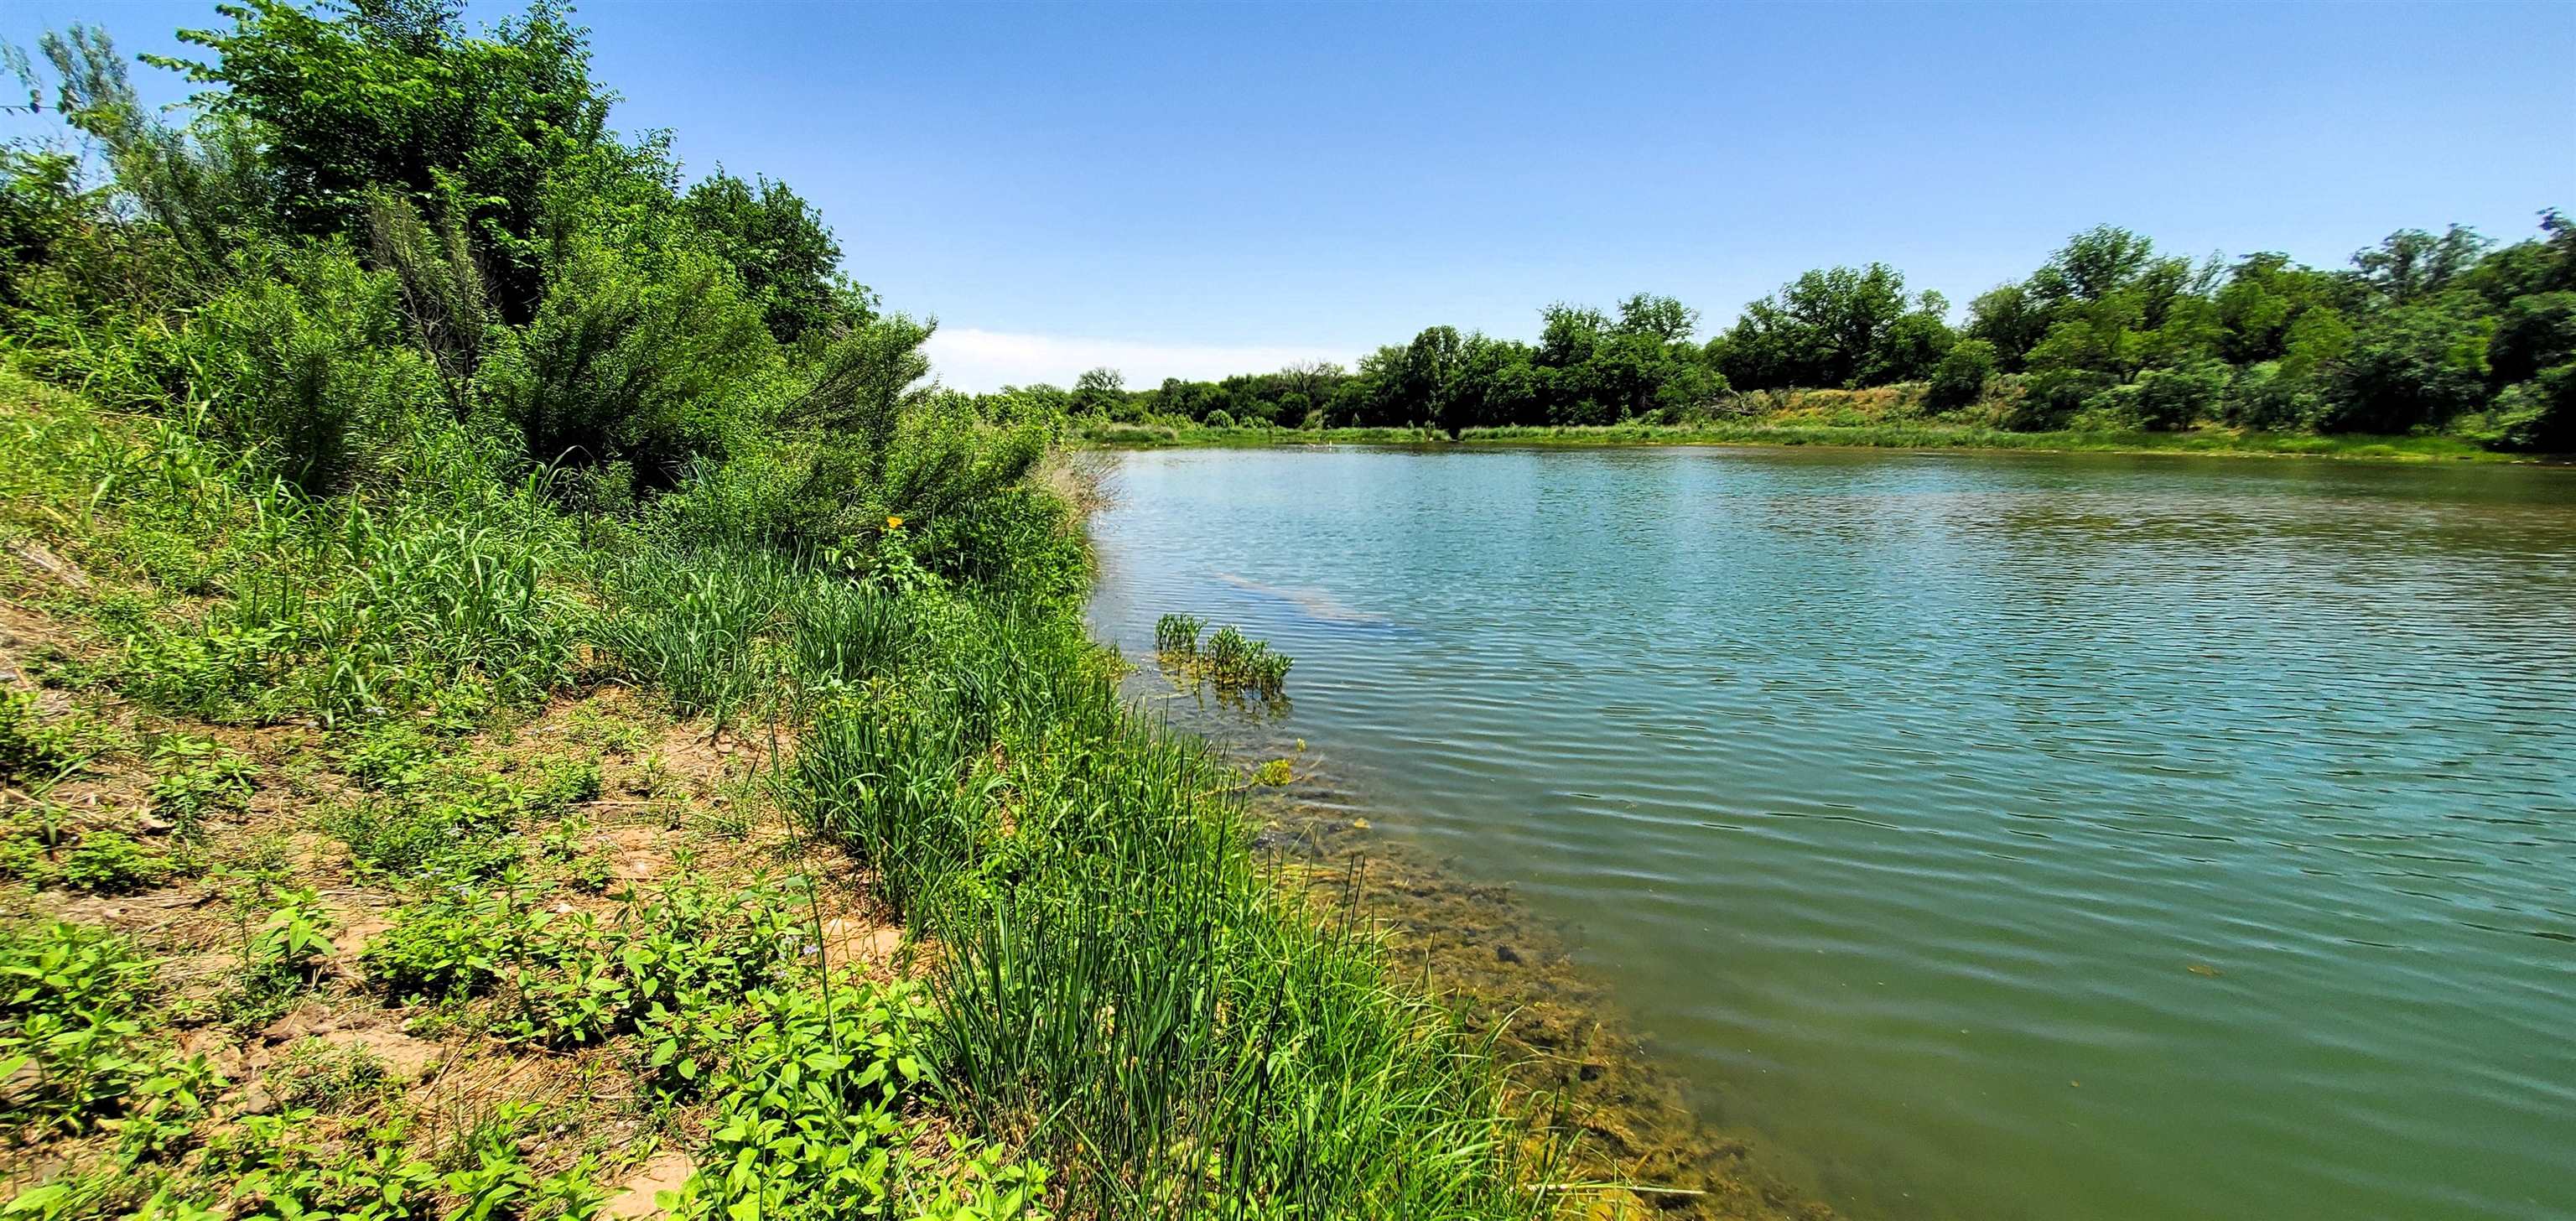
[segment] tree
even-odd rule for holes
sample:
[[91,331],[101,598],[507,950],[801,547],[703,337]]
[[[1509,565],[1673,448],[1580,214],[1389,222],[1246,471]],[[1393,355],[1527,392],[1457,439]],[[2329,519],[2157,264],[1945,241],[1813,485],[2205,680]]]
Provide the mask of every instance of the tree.
[[2069,300],[2097,303],[2130,286],[2148,266],[2153,252],[2152,242],[2139,234],[2115,226],[2103,225],[2075,234],[2029,279],[2029,292],[2041,302],[2049,305]]
[[1086,371],[1078,377],[1072,392],[1072,404],[1075,411],[1095,415],[1110,415],[1114,408],[1124,405],[1126,399],[1122,374],[1114,368],[1098,367]]
[[2485,403],[2488,374],[2486,355],[2494,320],[2484,315],[2474,294],[2461,292],[2383,309],[2362,321],[2347,349],[2327,367],[2323,412],[2317,422],[2320,430],[2397,433],[2444,423]]
[[2439,238],[2423,230],[2401,230],[2385,238],[2378,247],[2357,252],[2352,260],[2364,282],[2392,303],[2407,304],[2441,292],[2472,266],[2491,243],[2468,228],[2453,224]]
[[1751,303],[1728,334],[1720,370],[1731,384],[1742,389],[1857,385],[1884,332],[1908,311],[1902,275],[1880,262],[1863,269],[1840,267],[1809,271],[1772,296]]
[[2525,295],[2512,300],[2497,317],[2486,355],[2492,380],[2501,387],[2528,380],[2544,369],[2576,359],[2576,292],[2562,291]]
[[212,113],[253,119],[263,132],[266,161],[278,177],[276,200],[292,233],[363,237],[367,199],[380,189],[400,194],[433,216],[458,213],[492,278],[504,318],[519,324],[533,317],[544,286],[542,223],[549,183],[584,159],[604,152],[621,161],[631,150],[612,149],[606,123],[610,97],[590,79],[587,35],[549,0],[541,0],[477,38],[466,33],[458,5],[440,0],[365,0],[328,17],[280,0],[241,0],[217,10],[234,21],[231,30],[186,30],[180,37],[213,52],[211,61],[152,60],[224,88],[206,96]]
[[839,273],[842,248],[814,208],[783,183],[762,177],[750,183],[720,171],[691,187],[680,201],[680,214],[703,234],[712,251],[735,268],[748,298],[760,308],[769,331],[782,343],[795,343],[808,334],[824,334],[863,322],[872,310],[873,297]]
[[1939,293],[1926,291],[1920,298],[1916,309],[1894,320],[1878,335],[1856,379],[1858,385],[1869,386],[1925,380],[1957,340],[1945,317],[1948,301]]
[[2048,309],[2021,284],[2005,284],[1980,295],[1970,303],[1970,319],[1964,334],[1987,343],[1993,348],[1999,369],[2010,373],[2022,370],[2028,352],[2045,336],[2049,323]]
[[1638,293],[1620,303],[1618,330],[1624,333],[1646,335],[1662,343],[1685,342],[1697,329],[1700,315],[1674,298]]

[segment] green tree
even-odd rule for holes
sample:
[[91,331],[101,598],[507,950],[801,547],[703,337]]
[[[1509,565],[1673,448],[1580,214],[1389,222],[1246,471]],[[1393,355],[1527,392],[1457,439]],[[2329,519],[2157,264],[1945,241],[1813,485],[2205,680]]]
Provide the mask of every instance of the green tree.
[[1674,298],[1640,293],[1620,303],[1617,329],[1623,333],[1645,335],[1665,344],[1685,341],[1697,330],[1700,315]]
[[364,236],[368,199],[380,190],[399,193],[432,215],[458,213],[490,275],[504,316],[514,323],[532,319],[544,290],[542,220],[549,179],[612,142],[605,124],[611,98],[590,79],[587,35],[549,0],[540,0],[476,38],[465,31],[459,5],[448,0],[361,0],[346,8],[317,13],[280,0],[239,0],[217,6],[232,28],[184,30],[180,37],[213,52],[210,60],[155,60],[222,89],[206,96],[212,113],[244,117],[258,124],[283,223],[295,234]]
[[2512,300],[2497,317],[2486,355],[2492,380],[2501,386],[2528,380],[2543,370],[2576,359],[2576,290],[2525,295]]
[[1078,377],[1072,392],[1073,410],[1090,415],[1111,416],[1127,402],[1123,376],[1117,369],[1098,367],[1086,371]]
[[1809,271],[1768,298],[1751,302],[1727,336],[1720,369],[1730,384],[1743,389],[1856,385],[1885,332],[1908,312],[1903,276],[1881,262],[1862,269],[1842,267]]
[[759,306],[768,329],[781,343],[793,344],[806,336],[830,334],[865,321],[873,308],[873,297],[839,272],[842,248],[814,208],[783,183],[763,177],[752,183],[720,171],[691,187],[680,202],[681,214],[706,236],[714,253],[734,267],[748,297]]
[[1916,308],[1893,321],[1879,333],[1855,381],[1862,386],[1926,380],[1958,339],[1946,320],[1947,301],[1940,293],[1926,291],[1919,299]]
[[2472,293],[2444,294],[2416,304],[2387,307],[2362,320],[2346,350],[2326,367],[2323,409],[2316,423],[2322,430],[2399,433],[2446,422],[2485,403],[2488,372],[2486,353],[2495,324]]
[[2439,237],[2422,230],[2402,230],[2388,236],[2377,247],[2357,252],[2352,260],[2364,282],[2387,300],[2405,305],[2441,292],[2473,266],[2491,243],[2468,228],[2453,224]]
[[1980,295],[1970,303],[1970,319],[1963,333],[1992,345],[2000,371],[2017,372],[2023,369],[2028,352],[2045,336],[2049,325],[2049,310],[2022,284],[2006,284]]

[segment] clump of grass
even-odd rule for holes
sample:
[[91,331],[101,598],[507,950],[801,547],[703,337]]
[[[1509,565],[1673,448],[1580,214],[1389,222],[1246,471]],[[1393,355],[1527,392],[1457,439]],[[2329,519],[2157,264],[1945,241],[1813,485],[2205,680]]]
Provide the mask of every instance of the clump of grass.
[[1215,634],[1201,654],[1202,669],[1209,681],[1221,689],[1249,690],[1265,695],[1277,695],[1284,687],[1284,678],[1294,661],[1287,655],[1273,651],[1267,642],[1248,639],[1234,626],[1227,626]]
[[40,784],[70,772],[89,756],[74,725],[49,722],[43,715],[34,692],[13,688],[0,688],[0,782],[14,785],[32,781]]
[[1165,614],[1158,619],[1155,631],[1157,648],[1160,652],[1177,655],[1195,655],[1198,649],[1200,634],[1205,625],[1204,618],[1183,614]]
[[310,1036],[291,1044],[263,1075],[262,1084],[271,1098],[288,1109],[310,1108],[322,1111],[349,1110],[372,1100],[390,1082],[390,1072],[385,1060],[363,1045],[336,1045],[317,1036]]
[[1461,1035],[1445,1012],[1392,987],[1374,941],[1354,925],[1318,925],[1253,867],[1234,767],[1202,746],[1144,724],[1100,675],[1076,623],[988,618],[930,688],[938,697],[894,714],[858,703],[824,707],[784,777],[791,804],[817,829],[841,840],[878,870],[884,892],[947,951],[930,989],[941,1017],[928,1043],[946,1099],[981,1127],[1059,1163],[1057,1206],[1070,1215],[1536,1216],[1546,1206],[1515,1183],[1529,1133],[1504,1116],[1488,1048]]
[[1283,691],[1285,676],[1294,663],[1292,658],[1271,649],[1267,642],[1248,638],[1234,625],[1223,626],[1202,644],[1200,637],[1206,620],[1185,614],[1167,614],[1159,618],[1156,627],[1157,652],[1167,668],[1195,680],[1205,681],[1223,691],[1250,691],[1266,697],[1276,697]]

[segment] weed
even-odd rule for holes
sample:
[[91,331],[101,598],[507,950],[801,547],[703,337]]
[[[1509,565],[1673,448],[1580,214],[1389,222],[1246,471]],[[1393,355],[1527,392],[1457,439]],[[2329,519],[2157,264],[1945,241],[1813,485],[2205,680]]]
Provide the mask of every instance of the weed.
[[169,734],[155,742],[149,759],[160,772],[151,789],[153,813],[169,823],[182,840],[194,841],[202,837],[203,823],[208,814],[241,809],[253,795],[258,769],[249,758],[210,741],[181,734]]
[[1158,619],[1155,630],[1157,650],[1162,652],[1183,655],[1194,655],[1198,650],[1200,634],[1205,625],[1205,619],[1184,614],[1165,614]]
[[514,901],[513,891],[445,893],[395,911],[390,927],[370,940],[361,953],[362,968],[369,984],[397,1003],[414,1004],[479,995],[499,980],[504,966],[529,938],[534,917]]
[[291,1044],[263,1076],[262,1084],[272,1100],[289,1109],[308,1108],[324,1113],[358,1109],[374,1100],[389,1083],[389,1070],[385,1061],[363,1045],[336,1045],[318,1037],[308,1037]]
[[90,754],[76,725],[46,722],[34,692],[0,687],[0,782],[15,785],[50,782],[76,769]]
[[154,987],[151,967],[121,936],[56,920],[0,926],[0,1082],[0,1122],[81,1133],[121,1113],[170,1062],[144,1042]]
[[307,889],[289,889],[278,904],[254,925],[248,922],[254,911],[241,909],[240,968],[235,986],[223,999],[222,1008],[229,1022],[244,1027],[264,1025],[288,1010],[297,997],[317,984],[332,946],[327,933],[333,923],[320,907],[317,895]]
[[84,833],[76,845],[60,854],[59,865],[53,870],[50,879],[70,889],[108,894],[126,894],[158,886],[172,875],[174,867],[168,856],[145,849],[130,838],[117,832],[100,830]]

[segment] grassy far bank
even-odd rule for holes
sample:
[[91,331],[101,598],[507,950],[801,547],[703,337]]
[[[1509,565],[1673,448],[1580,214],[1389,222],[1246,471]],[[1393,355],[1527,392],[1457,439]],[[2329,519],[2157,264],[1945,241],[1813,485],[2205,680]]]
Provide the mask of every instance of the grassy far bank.
[[1430,429],[1365,428],[1289,429],[1120,424],[1086,427],[1079,434],[1085,441],[1108,448],[1257,447],[1280,445],[1500,445],[1533,446],[1714,445],[2130,453],[2179,453],[2224,456],[2288,456],[2412,461],[2557,462],[2564,458],[2496,452],[2450,437],[2286,434],[2209,429],[2180,432],[2018,432],[1969,426],[1834,425],[1746,423],[1671,425],[1538,426],[1466,429],[1455,437]]
[[2563,457],[2499,451],[2458,436],[2430,433],[2398,435],[2265,431],[2212,425],[2187,429],[2143,430],[2100,419],[2086,426],[2034,431],[1998,427],[1990,410],[1931,411],[1923,386],[1896,386],[1863,391],[1805,391],[1746,397],[1738,414],[1660,413],[1619,424],[1468,427],[1453,434],[1433,428],[1335,428],[1219,427],[1175,417],[1123,423],[1084,419],[1077,435],[1087,443],[1113,448],[1210,447],[1316,444],[1590,446],[1643,445],[1731,445],[2286,456],[2417,461],[2554,462]]

